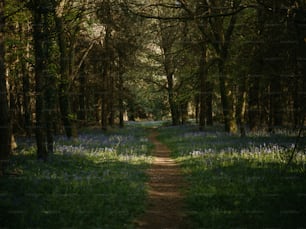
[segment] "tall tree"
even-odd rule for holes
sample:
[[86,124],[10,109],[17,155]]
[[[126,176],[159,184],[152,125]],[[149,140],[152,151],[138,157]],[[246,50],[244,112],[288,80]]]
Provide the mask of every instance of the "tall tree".
[[5,1],[1,0],[0,3],[0,174],[4,166],[9,157],[11,149],[11,131],[9,113],[8,100],[8,96],[6,84],[5,65],[5,21],[6,17],[5,12]]
[[175,53],[175,42],[177,38],[177,34],[175,31],[181,27],[176,23],[166,22],[160,20],[159,23],[161,40],[160,42],[160,46],[162,50],[163,58],[163,65],[166,76],[167,81],[167,85],[168,99],[170,107],[172,122],[173,125],[178,125],[180,122],[179,113],[179,109],[177,99],[177,95],[175,89],[175,76],[177,69],[176,61],[174,53]]
[[[70,37],[70,42],[68,36],[68,31],[65,31],[65,23],[64,12],[66,5],[68,1],[66,0],[61,0],[61,1],[53,3],[56,32],[58,39],[58,45],[60,53],[60,71],[59,94],[59,104],[61,115],[62,120],[66,134],[68,138],[76,136],[76,127],[73,122],[73,118],[71,106],[70,95],[70,90],[71,80],[73,80],[71,76],[71,69],[73,64],[73,57],[68,53],[73,53],[74,45],[74,39]],[[76,34],[71,33],[72,36],[76,36]]]
[[35,125],[36,132],[37,154],[38,159],[46,161],[48,157],[48,153],[52,152],[53,139],[51,131],[52,119],[53,115],[48,112],[54,111],[53,103],[49,99],[54,96],[52,93],[54,85],[50,83],[52,81],[53,76],[50,70],[50,61],[52,41],[52,26],[53,22],[52,18],[53,8],[52,2],[48,1],[32,0],[30,7],[33,17],[33,35],[34,45],[35,65],[34,69],[35,73],[35,86],[36,102],[35,106],[36,118],[36,127]]

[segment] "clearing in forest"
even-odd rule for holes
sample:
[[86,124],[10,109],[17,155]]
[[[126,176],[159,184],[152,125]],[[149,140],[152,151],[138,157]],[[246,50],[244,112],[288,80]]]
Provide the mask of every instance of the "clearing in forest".
[[137,228],[176,228],[176,229],[183,228],[188,228],[186,221],[186,216],[183,211],[183,196],[180,191],[185,186],[180,172],[180,168],[174,160],[170,158],[170,151],[167,146],[156,139],[158,132],[154,129],[149,136],[149,140],[154,144],[155,148],[153,152],[154,162],[148,171],[149,179],[149,188],[148,207],[143,216],[136,221]]

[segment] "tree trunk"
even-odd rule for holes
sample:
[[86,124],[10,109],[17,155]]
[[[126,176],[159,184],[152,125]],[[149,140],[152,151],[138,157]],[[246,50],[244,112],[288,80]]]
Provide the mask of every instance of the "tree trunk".
[[186,123],[188,120],[188,101],[184,101],[180,103],[180,109],[181,123],[182,125]]
[[249,93],[248,104],[248,115],[250,130],[254,130],[259,126],[260,122],[260,113],[259,94],[259,86],[260,76],[258,75],[251,75],[249,81],[249,90],[248,95]]
[[75,126],[73,122],[73,115],[71,111],[71,106],[69,98],[69,69],[70,67],[68,55],[67,39],[66,32],[64,29],[62,14],[62,9],[57,9],[57,12],[53,13],[55,14],[56,30],[57,34],[60,53],[60,73],[61,77],[59,85],[59,102],[62,121],[65,129],[66,135],[69,138],[73,137],[77,137],[77,131]]
[[226,82],[224,73],[223,68],[223,63],[221,64],[219,64],[219,80],[220,88],[221,100],[223,115],[225,127],[225,131],[229,132],[230,131],[229,118],[229,105],[228,98],[226,90]]
[[30,98],[30,88],[31,84],[30,81],[31,75],[30,70],[30,66],[27,60],[31,59],[30,58],[30,24],[28,20],[23,24],[18,22],[18,28],[19,38],[20,42],[25,42],[25,50],[21,53],[17,52],[18,60],[20,63],[20,69],[18,79],[21,79],[21,86],[20,90],[22,91],[22,95],[18,97],[18,105],[19,109],[18,114],[18,118],[22,123],[22,131],[25,131],[26,136],[30,137],[32,133],[31,112],[30,103],[31,105]]
[[78,120],[82,120],[81,121],[83,125],[86,121],[87,116],[86,113],[86,93],[85,95],[86,89],[86,83],[85,70],[85,66],[83,63],[80,69],[79,76],[79,107],[78,116]]
[[118,85],[119,93],[118,91],[119,95],[119,124],[120,128],[123,128],[124,126],[124,106],[123,99],[124,95],[123,93],[124,87],[123,82],[124,84],[123,80],[123,76],[120,70],[119,71],[119,87]]
[[108,119],[107,121],[108,115],[108,106],[107,85],[108,70],[108,66],[104,66],[102,77],[102,88],[101,93],[102,91],[101,98],[101,124],[102,130],[106,131],[108,127]]
[[[34,41],[35,63],[35,89],[36,97],[35,95],[36,101],[35,107],[36,113],[36,135],[37,151],[37,155],[38,159],[43,160],[47,160],[47,150],[46,127],[46,122],[44,114],[45,107],[44,96],[44,66],[46,66],[46,62],[43,48],[44,36],[42,20],[43,20],[41,12],[35,8],[33,11],[33,37]],[[34,3],[34,8],[36,5]]]
[[27,136],[31,136],[32,126],[31,114],[30,101],[30,79],[29,81],[30,76],[28,73],[28,67],[24,60],[22,62],[22,84],[23,100],[24,118],[25,131]]
[[7,92],[5,72],[5,33],[4,35],[5,23],[4,8],[5,4],[4,0],[0,0],[0,173],[2,173],[8,161],[11,150],[11,132],[9,112]]
[[225,131],[231,133],[236,133],[237,131],[237,125],[236,121],[235,112],[233,108],[233,100],[232,95],[233,97],[233,92],[227,88],[229,87],[228,83],[228,80],[225,74],[223,60],[220,60],[219,65],[219,81],[220,87],[221,101],[223,113],[225,127]]
[[200,100],[200,95],[195,95],[194,99],[195,109],[195,115],[196,123],[199,124],[199,115],[200,111],[198,110],[200,110],[199,106]]
[[305,28],[306,20],[306,16],[305,11],[306,13],[305,5],[304,1],[300,1],[303,2],[300,6],[300,8],[296,10],[295,21],[295,25],[297,32],[297,37],[298,43],[296,55],[297,57],[297,72],[302,75],[298,78],[300,78],[298,82],[301,84],[299,88],[301,90],[297,90],[296,101],[296,110],[297,108],[296,117],[296,123],[298,123],[299,127],[305,125],[304,120],[305,122],[306,106],[306,102],[305,104],[306,98],[306,66],[305,62],[306,58],[306,33]]
[[282,124],[282,118],[281,91],[281,79],[277,76],[279,75],[274,75],[271,77],[270,92],[270,116],[269,120],[271,120],[270,127],[268,128],[272,131],[273,130],[275,126],[281,126]]
[[212,110],[212,86],[210,82],[207,79],[208,72],[207,63],[206,44],[202,44],[202,57],[200,61],[199,67],[200,87],[200,96],[199,101],[200,105],[199,118],[199,128],[201,131],[204,130],[205,126],[208,125],[213,125]]
[[245,137],[246,133],[246,127],[245,129],[246,122],[245,118],[247,105],[247,95],[246,86],[247,84],[246,79],[243,75],[242,78],[238,80],[240,82],[238,94],[237,113],[237,121],[240,129],[240,133],[241,137]]
[[213,124],[213,86],[211,82],[207,81],[206,84],[206,92],[207,90],[206,97],[206,123],[208,126],[212,126]]
[[170,107],[171,114],[172,120],[172,125],[178,125],[180,124],[180,120],[179,115],[178,106],[175,100],[174,94],[174,90],[173,75],[172,73],[168,73],[167,76],[168,88],[167,86],[168,94],[168,99]]
[[200,131],[203,131],[206,125],[206,86],[208,70],[206,66],[207,62],[207,55],[206,44],[203,44],[201,48],[202,48],[201,53],[202,59],[201,57],[199,67],[200,87],[200,92],[199,101],[200,105],[199,118],[199,127]]
[[[114,125],[115,114],[114,107],[115,94],[114,91],[114,78],[112,74],[111,74],[107,77],[108,87],[108,118],[108,122],[111,127],[115,126]],[[113,71],[111,70],[108,72],[110,73]]]

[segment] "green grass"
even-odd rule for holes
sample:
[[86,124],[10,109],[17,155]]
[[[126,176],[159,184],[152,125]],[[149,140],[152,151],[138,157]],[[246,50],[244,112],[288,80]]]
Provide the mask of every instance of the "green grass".
[[194,228],[306,228],[306,169],[305,150],[300,152],[289,169],[284,173],[284,169],[288,153],[283,146],[290,147],[295,141],[293,135],[287,133],[268,136],[254,134],[244,138],[229,135],[219,131],[210,130],[205,132],[197,132],[195,126],[189,126],[160,128],[161,134],[158,138],[173,149],[173,156],[181,165],[185,178],[188,183],[186,203],[191,220],[194,224]]
[[133,220],[145,210],[147,192],[145,184],[147,180],[145,172],[151,162],[150,152],[153,146],[146,137],[148,129],[159,127],[160,134],[159,139],[172,149],[174,158],[180,163],[187,183],[186,200],[187,211],[195,228],[306,228],[306,172],[305,146],[301,146],[299,154],[285,173],[284,168],[291,146],[295,141],[294,134],[287,132],[280,132],[271,136],[262,133],[250,135],[244,138],[226,134],[219,129],[212,128],[204,132],[198,132],[195,124],[178,127],[165,127],[163,123],[143,123],[129,123],[125,129],[110,129],[106,134],[97,129],[88,129],[81,132],[79,139],[69,140],[59,137],[55,145],[56,153],[45,163],[36,160],[35,147],[28,142],[19,142],[20,149],[12,158],[8,169],[12,175],[0,177],[0,228],[133,228]]
[[145,171],[151,161],[149,154],[152,146],[145,138],[146,132],[140,128],[129,127],[123,130],[114,130],[106,135],[96,129],[92,132],[88,130],[77,140],[72,141],[59,138],[56,148],[57,152],[51,156],[47,163],[37,161],[34,147],[23,147],[11,159],[9,170],[13,175],[0,177],[0,228],[124,228],[133,228],[132,222],[145,208],[147,178]]

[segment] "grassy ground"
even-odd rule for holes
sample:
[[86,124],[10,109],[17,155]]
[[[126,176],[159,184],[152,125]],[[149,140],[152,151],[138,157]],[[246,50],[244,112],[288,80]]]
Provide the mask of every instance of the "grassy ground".
[[19,140],[19,150],[12,158],[9,169],[11,173],[16,175],[0,177],[0,228],[132,228],[132,221],[144,208],[146,193],[145,183],[146,179],[145,170],[151,161],[149,154],[152,146],[145,137],[147,132],[142,128],[130,126],[123,130],[111,130],[109,134],[104,134],[99,130],[86,130],[81,133],[78,140],[68,140],[62,137],[58,137],[55,145],[56,153],[52,155],[47,163],[40,162],[36,160],[33,141],[27,139]]
[[19,150],[12,158],[9,169],[12,175],[0,177],[0,228],[133,228],[132,220],[145,209],[146,190],[145,183],[147,179],[145,171],[151,161],[149,154],[152,146],[146,138],[147,128],[159,127],[161,134],[159,138],[171,148],[176,159],[181,165],[188,184],[187,197],[188,212],[194,224],[194,228],[306,228],[306,169],[305,146],[303,146],[291,167],[284,173],[284,166],[295,141],[294,134],[287,132],[281,132],[270,136],[263,133],[252,134],[244,138],[229,135],[215,128],[202,132],[197,132],[197,127],[192,125],[180,127],[162,127],[163,123],[129,123],[126,129],[118,130],[111,130],[106,134],[97,129],[83,130],[77,140],[68,140],[63,137],[58,137],[55,146],[56,152],[47,163],[36,161],[33,139],[19,139]]
[[284,171],[286,161],[295,141],[294,134],[283,132],[269,136],[263,133],[250,135],[244,138],[229,135],[215,129],[202,132],[198,132],[196,127],[191,125],[182,127],[168,127],[160,128],[161,135],[159,139],[168,145],[173,151],[173,155],[182,166],[183,172],[189,185],[187,193],[187,202],[188,210],[194,224],[194,228],[306,228],[306,165],[305,148],[302,149],[288,170]]

